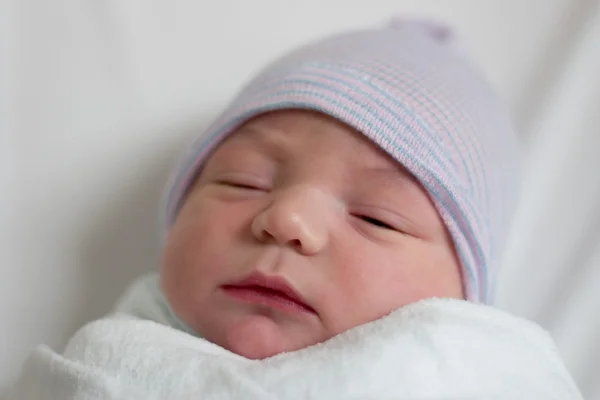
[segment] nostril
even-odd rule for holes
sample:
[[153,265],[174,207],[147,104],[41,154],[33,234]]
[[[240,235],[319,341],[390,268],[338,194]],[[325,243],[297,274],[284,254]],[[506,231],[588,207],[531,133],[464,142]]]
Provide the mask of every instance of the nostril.
[[270,242],[275,241],[275,237],[269,232],[267,230],[263,230],[260,235],[259,240],[266,243],[266,242]]
[[290,240],[289,244],[296,249],[301,249],[302,247],[302,242],[298,239],[292,239],[294,240]]

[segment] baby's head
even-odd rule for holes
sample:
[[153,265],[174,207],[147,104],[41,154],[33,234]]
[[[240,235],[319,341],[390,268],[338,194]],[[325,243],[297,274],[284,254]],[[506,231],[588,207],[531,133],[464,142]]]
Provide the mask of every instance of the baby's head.
[[168,188],[165,221],[166,240],[161,280],[169,305],[181,320],[208,340],[248,358],[262,358],[319,343],[349,329],[381,317],[402,306],[427,298],[444,297],[490,302],[493,270],[506,235],[507,224],[515,195],[516,155],[515,139],[507,115],[484,82],[457,51],[450,33],[438,26],[415,22],[399,22],[385,29],[342,34],[299,49],[270,65],[241,92],[234,102],[185,155]]

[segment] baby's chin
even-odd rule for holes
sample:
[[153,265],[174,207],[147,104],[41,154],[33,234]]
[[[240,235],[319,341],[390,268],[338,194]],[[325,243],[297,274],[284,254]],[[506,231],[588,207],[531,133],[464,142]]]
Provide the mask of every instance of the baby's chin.
[[277,321],[267,316],[259,315],[248,315],[240,319],[226,328],[221,334],[213,338],[208,333],[205,338],[230,351],[249,359],[262,359],[274,356],[278,354],[294,351],[316,344],[320,341],[306,334],[306,332],[295,330],[290,326],[283,326]]

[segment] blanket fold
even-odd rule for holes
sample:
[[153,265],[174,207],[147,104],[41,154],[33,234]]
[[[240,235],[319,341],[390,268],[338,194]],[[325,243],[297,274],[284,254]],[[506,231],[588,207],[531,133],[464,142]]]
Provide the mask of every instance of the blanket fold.
[[496,309],[463,301],[432,299],[407,306],[381,319],[350,330],[326,342],[298,351],[262,360],[248,360],[204,340],[164,324],[123,313],[117,313],[86,325],[75,334],[61,355],[44,346],[36,349],[26,361],[21,376],[8,400],[185,399],[242,399],[246,400],[297,399],[379,399],[412,400],[481,399],[491,400],[582,399],[559,357],[549,336],[537,326]]

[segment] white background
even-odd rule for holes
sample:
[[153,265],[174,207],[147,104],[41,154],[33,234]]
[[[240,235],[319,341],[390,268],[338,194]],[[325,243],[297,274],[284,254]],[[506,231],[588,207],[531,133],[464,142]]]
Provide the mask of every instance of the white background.
[[311,38],[348,28],[383,24],[395,14],[422,14],[449,20],[459,29],[472,53],[513,110],[526,150],[525,192],[508,251],[498,305],[541,323],[553,333],[567,364],[588,399],[600,399],[600,320],[598,309],[600,302],[600,163],[596,155],[600,149],[600,63],[599,0],[430,1],[286,0],[175,0],[102,1],[96,0],[6,0],[0,8],[0,239],[0,392],[15,376],[26,353],[39,342],[60,348],[79,325],[108,311],[128,282],[142,272],[157,268],[160,253],[156,218],[160,193],[170,164],[185,141],[203,127],[250,74],[271,58]]

